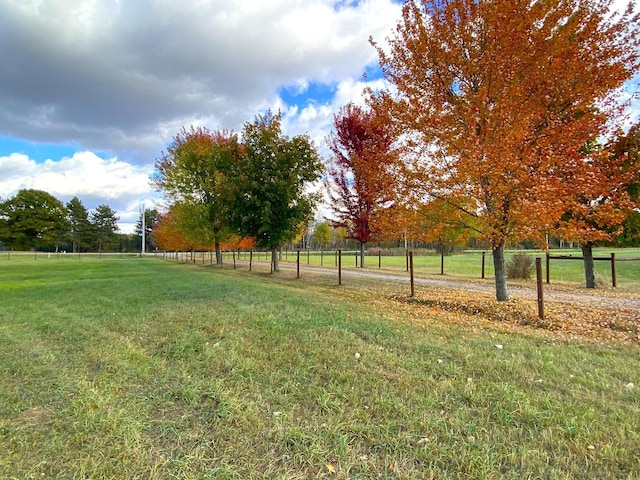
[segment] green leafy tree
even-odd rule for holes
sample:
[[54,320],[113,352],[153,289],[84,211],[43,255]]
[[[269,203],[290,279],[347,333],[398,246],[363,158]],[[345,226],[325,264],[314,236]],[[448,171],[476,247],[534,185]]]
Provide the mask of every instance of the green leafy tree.
[[322,248],[324,248],[330,244],[331,240],[331,227],[329,223],[325,221],[317,224],[314,229],[312,236],[313,241],[317,243]]
[[87,249],[91,243],[92,231],[92,227],[89,218],[89,213],[81,201],[77,197],[73,197],[66,205],[67,212],[67,216],[70,226],[70,237],[72,244],[72,252],[80,252]]
[[117,243],[117,235],[118,227],[117,223],[119,219],[114,211],[107,205],[101,204],[91,213],[90,218],[94,239],[100,254],[105,249],[107,249],[115,247]]
[[281,114],[274,115],[270,112],[263,116],[257,116],[254,122],[245,124],[242,135],[244,154],[242,161],[234,163],[232,167],[234,181],[229,212],[229,222],[236,229],[240,236],[254,238],[257,247],[271,249],[274,271],[278,271],[278,260],[277,249],[283,244],[293,239],[298,230],[300,224],[306,224],[310,221],[317,198],[306,190],[310,182],[316,181],[321,177],[322,165],[319,156],[307,135],[288,138],[281,133]]
[[0,204],[0,239],[9,244],[12,249],[21,250],[34,249],[48,245],[54,244],[58,246],[69,229],[69,224],[66,219],[67,213],[63,204],[57,199],[48,193],[40,190],[24,189],[19,191],[16,195]]
[[636,211],[632,211],[624,222],[623,224],[624,230],[622,234],[616,239],[616,244],[621,247],[640,247],[640,212]]
[[[180,204],[182,213],[187,213],[190,205],[194,206],[191,210],[194,217],[187,222],[192,226],[190,235],[199,235],[192,242],[199,245],[215,244],[217,264],[223,263],[219,243],[225,240],[229,233],[226,214],[229,183],[226,173],[230,164],[237,163],[241,155],[241,147],[238,142],[237,135],[227,131],[218,131],[212,132],[203,127],[192,127],[188,130],[182,128],[155,164],[156,170],[151,179],[153,185],[160,191],[171,204]],[[196,228],[198,221],[201,225]]]

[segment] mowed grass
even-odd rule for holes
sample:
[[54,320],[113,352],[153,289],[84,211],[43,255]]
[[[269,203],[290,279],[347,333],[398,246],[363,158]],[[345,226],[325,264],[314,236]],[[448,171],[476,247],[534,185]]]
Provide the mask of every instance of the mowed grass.
[[11,259],[0,261],[0,478],[120,479],[427,478],[511,479],[640,478],[640,349],[637,344],[570,343],[532,330],[521,333],[446,324],[435,317],[419,321],[392,310],[382,313],[358,299],[358,290],[294,280],[290,273],[277,275],[136,258]]

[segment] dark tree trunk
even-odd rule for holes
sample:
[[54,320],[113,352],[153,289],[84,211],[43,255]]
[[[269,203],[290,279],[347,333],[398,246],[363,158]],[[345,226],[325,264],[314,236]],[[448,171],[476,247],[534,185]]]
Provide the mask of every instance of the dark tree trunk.
[[220,246],[220,241],[216,238],[214,242],[215,247],[216,263],[216,264],[220,266],[223,262],[222,258],[222,254]]
[[278,248],[274,246],[271,250],[272,261],[273,267],[273,272],[279,272],[278,252]]
[[591,289],[596,288],[596,284],[594,268],[593,252],[592,251],[593,243],[586,243],[581,246],[583,257],[584,267],[585,273],[586,287]]
[[506,278],[506,274],[504,256],[504,243],[501,243],[492,249],[494,266],[495,273],[496,295],[497,301],[505,301],[509,300]]
[[363,268],[365,267],[365,244],[366,243],[362,242],[360,244],[360,267]]

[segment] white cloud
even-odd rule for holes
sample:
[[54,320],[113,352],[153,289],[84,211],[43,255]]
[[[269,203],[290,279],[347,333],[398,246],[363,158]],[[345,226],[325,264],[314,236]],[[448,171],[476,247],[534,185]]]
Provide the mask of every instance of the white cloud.
[[[336,84],[336,91],[330,102],[320,104],[312,101],[302,108],[296,106],[289,108],[282,108],[284,120],[283,127],[286,131],[296,134],[307,133],[314,142],[323,157],[328,155],[324,140],[333,128],[334,115],[344,106],[350,102],[363,106],[365,102],[364,90],[366,86],[375,90],[383,87],[386,83],[381,79],[369,82],[348,78]],[[275,111],[284,104],[279,98],[271,108]]]

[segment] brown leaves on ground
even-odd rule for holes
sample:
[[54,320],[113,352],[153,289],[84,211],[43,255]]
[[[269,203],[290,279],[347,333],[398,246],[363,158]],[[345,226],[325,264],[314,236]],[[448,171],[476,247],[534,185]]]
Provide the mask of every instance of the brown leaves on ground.
[[[467,292],[458,290],[430,288],[420,290],[413,298],[403,291],[386,291],[384,297],[372,302],[376,307],[387,313],[391,310],[412,321],[438,321],[504,330],[524,331],[534,329],[538,331],[543,330],[552,335],[566,339],[578,339],[596,341],[640,341],[640,312],[633,309],[612,309],[606,306],[596,304],[588,306],[563,302],[546,302],[544,319],[539,318],[536,300],[514,299],[507,302],[498,302],[490,295],[478,292]],[[393,302],[394,309],[389,308],[389,301]]]

